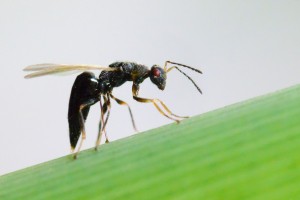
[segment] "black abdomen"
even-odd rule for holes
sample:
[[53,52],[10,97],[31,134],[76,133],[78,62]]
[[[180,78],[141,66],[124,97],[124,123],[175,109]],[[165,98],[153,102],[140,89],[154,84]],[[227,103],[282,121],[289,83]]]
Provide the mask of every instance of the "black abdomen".
[[[73,85],[71,92],[69,103],[68,117],[69,127],[69,132],[71,147],[75,148],[77,143],[80,136],[83,125],[80,120],[80,106],[89,103],[87,104],[92,104],[97,102],[98,100],[98,93],[99,95],[98,86],[98,82],[95,77],[93,73],[87,72],[81,73],[83,74],[78,75]],[[85,121],[86,119],[89,111],[90,105],[85,107],[82,111],[83,117]]]

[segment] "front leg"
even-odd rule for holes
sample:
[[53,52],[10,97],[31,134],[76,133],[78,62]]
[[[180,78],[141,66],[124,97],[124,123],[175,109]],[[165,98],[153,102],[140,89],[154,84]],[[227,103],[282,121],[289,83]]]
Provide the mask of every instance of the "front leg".
[[[157,99],[150,99],[138,97],[139,85],[134,83],[132,87],[132,89],[133,99],[134,99],[139,102],[146,103],[153,103],[153,104],[158,111],[163,115],[168,118],[178,123],[181,121],[179,120],[185,118],[189,118],[185,116],[180,116],[173,114],[170,110],[161,100]],[[164,108],[165,112],[159,107],[159,104]],[[177,117],[178,118],[180,119],[176,119]],[[174,118],[175,116],[176,118]]]

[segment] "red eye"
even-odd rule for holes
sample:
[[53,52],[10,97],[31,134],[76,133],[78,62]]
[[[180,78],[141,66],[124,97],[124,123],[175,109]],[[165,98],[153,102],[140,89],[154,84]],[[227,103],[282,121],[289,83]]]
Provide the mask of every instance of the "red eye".
[[155,77],[159,77],[161,73],[159,69],[155,68],[153,70],[153,74]]

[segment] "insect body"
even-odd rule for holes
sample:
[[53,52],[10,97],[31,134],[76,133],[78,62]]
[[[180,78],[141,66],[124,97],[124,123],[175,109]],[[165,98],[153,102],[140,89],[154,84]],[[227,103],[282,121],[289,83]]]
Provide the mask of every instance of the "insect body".
[[[78,149],[74,154],[74,158],[76,158],[83,141],[86,137],[85,126],[85,121],[88,115],[90,107],[100,101],[101,115],[99,125],[99,130],[96,145],[96,150],[99,145],[103,132],[106,138],[106,142],[108,142],[105,128],[109,117],[111,105],[111,99],[115,100],[118,104],[127,106],[129,111],[134,129],[137,131],[131,110],[127,103],[117,98],[112,94],[113,88],[120,86],[127,81],[133,81],[132,94],[134,99],[139,102],[148,103],[152,103],[161,114],[179,123],[179,120],[187,117],[180,116],[173,114],[165,104],[161,100],[144,98],[138,96],[139,86],[145,79],[150,78],[153,84],[155,84],[160,90],[164,90],[166,85],[167,73],[174,69],[176,69],[187,77],[195,86],[200,93],[202,93],[200,89],[196,84],[189,76],[179,69],[179,67],[184,67],[192,70],[198,73],[202,73],[200,70],[181,64],[169,61],[166,60],[164,68],[154,65],[149,70],[147,66],[133,62],[115,62],[109,65],[109,67],[103,67],[95,65],[71,65],[49,64],[40,64],[28,66],[24,70],[33,72],[25,76],[25,78],[32,78],[52,74],[71,71],[86,71],[78,75],[73,85],[70,97],[68,114],[69,130],[69,134],[72,151],[74,151],[79,139],[80,135],[82,136]],[[86,70],[102,70],[98,78],[92,73]],[[174,66],[167,68],[167,64],[173,64]]]

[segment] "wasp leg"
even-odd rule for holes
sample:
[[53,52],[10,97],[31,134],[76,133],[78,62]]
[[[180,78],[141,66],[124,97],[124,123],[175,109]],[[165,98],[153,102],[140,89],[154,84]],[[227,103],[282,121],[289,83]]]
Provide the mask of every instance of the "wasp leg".
[[162,105],[169,115],[171,115],[175,117],[184,119],[185,118],[189,118],[189,116],[179,116],[175,114],[172,113],[168,108],[162,101],[158,99],[153,99],[156,101],[160,102],[161,106]]
[[[99,125],[98,134],[96,143],[95,148],[95,150],[97,150],[99,145],[100,145],[103,132],[104,132],[106,139],[105,143],[109,143],[109,142],[105,128],[110,114],[111,104],[110,105],[110,100],[103,96],[104,102],[103,106],[102,103],[101,99],[100,101],[101,115]],[[104,121],[104,116],[106,113],[107,112],[106,118]],[[102,125],[103,123],[103,127]]]
[[101,113],[98,129],[98,134],[95,147],[95,150],[97,150],[99,145],[101,141],[102,133],[103,133],[102,130],[102,124],[104,120],[104,105],[102,105],[102,101],[100,97],[99,103],[100,101],[100,107]]
[[129,111],[133,127],[136,132],[138,132],[137,128],[136,127],[132,112],[130,106],[125,102],[117,98],[111,94],[110,93],[110,97],[116,101],[119,105],[123,105],[127,106]]
[[168,115],[164,112],[163,111],[158,105],[156,101],[158,100],[156,99],[148,99],[135,96],[133,96],[134,99],[139,102],[148,103],[153,103],[153,104],[160,113],[166,117],[176,122],[177,123],[181,122],[179,120],[172,117]]
[[[137,96],[137,93],[139,89],[139,86],[135,84],[134,83],[132,89],[133,97],[134,99],[139,102],[148,103],[153,103],[153,104],[160,113],[166,117],[178,123],[180,122],[180,120],[172,117],[173,116],[177,117],[177,118],[187,118],[185,117],[178,117],[176,116],[178,115],[173,114],[161,100],[157,99],[152,99],[142,98]],[[165,109],[168,114],[167,114],[159,107],[158,103],[160,103],[161,104],[164,109],[165,107]]]
[[109,143],[109,141],[107,135],[106,129],[105,129],[110,115],[111,105],[110,99],[108,95],[106,100],[106,98],[104,98],[105,100],[105,102],[107,106],[107,113],[106,118],[104,122],[103,129],[106,139],[105,143]]
[[81,105],[80,104],[79,113],[79,120],[81,132],[81,140],[78,147],[77,151],[76,151],[73,156],[75,160],[76,159],[78,154],[79,153],[84,140],[86,139],[86,134],[85,127],[84,122],[85,124],[85,118],[83,113],[86,108],[91,106],[92,105],[96,103],[97,102],[93,99],[92,99],[87,102]]

